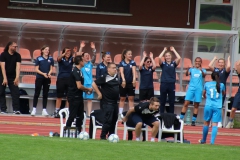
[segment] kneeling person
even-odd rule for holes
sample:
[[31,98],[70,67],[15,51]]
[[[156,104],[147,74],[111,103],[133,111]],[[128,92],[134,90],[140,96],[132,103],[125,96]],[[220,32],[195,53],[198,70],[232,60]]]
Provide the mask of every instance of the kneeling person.
[[154,142],[159,129],[159,122],[155,116],[154,118],[154,114],[158,113],[159,111],[160,104],[158,99],[156,97],[152,97],[149,102],[144,102],[140,103],[136,106],[128,111],[123,120],[125,123],[130,115],[131,113],[132,115],[132,121],[135,123],[136,141],[140,141],[141,128],[142,128],[143,123],[144,123],[150,126],[153,126],[152,130],[151,141]]
[[[98,95],[98,99],[102,98],[101,103],[101,107],[103,114],[104,119],[103,120],[102,132],[101,133],[100,138],[105,140],[107,134],[110,135],[114,133],[115,132],[115,128],[118,117],[118,106],[117,101],[119,97],[119,84],[116,66],[114,63],[109,63],[107,67],[108,74],[102,76],[93,82],[92,86]],[[101,92],[99,91],[98,86],[101,86]]]

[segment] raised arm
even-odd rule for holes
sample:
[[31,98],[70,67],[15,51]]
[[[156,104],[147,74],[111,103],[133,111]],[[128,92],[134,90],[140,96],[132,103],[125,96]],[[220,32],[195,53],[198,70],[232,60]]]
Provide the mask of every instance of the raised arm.
[[156,69],[156,65],[155,61],[153,57],[153,53],[151,52],[150,51],[150,55],[149,55],[152,62],[152,69],[155,70]]
[[230,72],[231,67],[230,56],[229,56],[227,61],[226,72]]
[[162,63],[161,57],[162,58],[164,54],[167,50],[167,47],[164,47],[164,48],[160,55],[159,56],[159,63],[160,67]]
[[147,54],[144,50],[143,55],[143,57],[139,65],[139,70],[142,70],[143,66],[144,60],[147,56]]
[[1,62],[1,68],[3,77],[3,81],[2,85],[6,86],[8,83],[6,73],[5,66],[5,62]]
[[91,42],[91,46],[93,54],[91,61],[92,64],[94,64],[96,59],[96,50],[94,42]]
[[65,52],[61,54],[61,55],[57,57],[57,62],[61,62],[63,57],[64,57],[66,53],[66,49]]
[[174,53],[176,57],[175,61],[177,66],[179,65],[181,58],[180,56],[173,46],[171,46],[170,49],[173,53],[174,51]]
[[214,72],[214,66],[215,62],[217,59],[217,57],[215,55],[213,59],[209,64],[208,66],[212,72],[213,70]]
[[236,63],[235,69],[237,72],[237,74],[240,74],[240,60],[238,60],[237,65]]
[[79,53],[78,51],[77,55],[81,54],[80,55],[82,54],[82,50],[85,46],[85,41],[81,41],[80,44]]

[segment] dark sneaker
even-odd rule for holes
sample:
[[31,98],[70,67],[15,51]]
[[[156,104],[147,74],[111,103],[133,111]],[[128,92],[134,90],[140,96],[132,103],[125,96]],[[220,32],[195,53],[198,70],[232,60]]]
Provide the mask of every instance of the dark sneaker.
[[21,114],[20,111],[13,111],[13,114]]
[[1,114],[7,114],[7,112],[5,111],[1,111]]
[[55,110],[53,114],[54,118],[60,118],[59,112],[60,110],[55,111],[57,110]]
[[192,121],[191,126],[196,126],[195,121]]
[[204,142],[200,139],[198,140],[199,144],[205,144],[207,142]]

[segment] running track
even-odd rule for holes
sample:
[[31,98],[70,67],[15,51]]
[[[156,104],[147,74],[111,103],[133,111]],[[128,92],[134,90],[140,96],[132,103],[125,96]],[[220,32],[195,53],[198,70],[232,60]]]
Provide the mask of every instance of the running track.
[[[8,114],[10,115],[0,115],[0,133],[3,134],[11,134],[30,135],[34,133],[38,133],[42,136],[48,136],[48,135],[50,131],[57,132],[59,133],[60,125],[60,119],[56,118],[46,117],[34,117],[22,115],[12,115]],[[216,140],[216,144],[219,145],[240,146],[240,129],[232,129],[220,128],[218,131],[218,135]],[[201,139],[202,135],[202,127],[200,126],[194,126],[196,127],[188,126],[184,126],[184,138],[191,141],[192,145],[198,143],[198,139]],[[120,121],[118,124],[118,134],[120,138],[121,140],[123,136],[123,126]],[[86,123],[87,127],[86,126],[87,133],[88,131],[89,121],[88,119]],[[96,138],[98,139],[99,138],[100,130],[99,131],[98,129]],[[209,143],[211,135],[209,133],[207,143]],[[149,138],[151,133],[149,131]],[[211,128],[209,130],[211,133]]]

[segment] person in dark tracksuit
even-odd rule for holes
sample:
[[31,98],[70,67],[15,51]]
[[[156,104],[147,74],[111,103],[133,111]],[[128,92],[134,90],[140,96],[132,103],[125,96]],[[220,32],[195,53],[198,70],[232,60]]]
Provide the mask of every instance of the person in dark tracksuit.
[[149,101],[151,97],[154,97],[154,93],[153,78],[153,72],[155,71],[156,67],[155,62],[153,58],[153,54],[151,51],[149,57],[147,57],[147,54],[144,50],[143,54],[143,58],[141,62],[140,61],[139,70],[141,76],[140,89],[140,91],[139,98],[141,102],[145,101]]
[[[73,64],[74,54],[72,57],[71,50],[71,49],[67,47],[65,47],[62,52],[62,53],[57,59],[59,67],[59,71],[57,80],[56,84],[57,90],[56,109],[55,108],[54,116],[57,117],[59,116],[58,113],[59,112],[63,96],[64,97],[66,97],[68,89],[69,80],[70,74],[72,70],[73,66]],[[69,106],[68,101],[66,101],[66,103],[65,107],[67,107]]]
[[[168,96],[169,104],[169,111],[170,113],[174,113],[174,109],[175,93],[176,72],[175,68],[179,65],[181,58],[174,48],[175,47],[170,47],[170,51],[167,51],[167,47],[165,47],[161,54],[159,56],[159,64],[162,69],[161,79],[160,94],[160,103],[161,101],[160,113],[164,113],[165,109],[165,106],[167,98]],[[175,61],[172,61],[172,55],[171,51],[172,52],[174,53],[176,57]],[[160,59],[164,56],[165,61],[162,61],[162,59]]]
[[44,116],[48,116],[48,114],[46,110],[48,94],[50,85],[51,83],[51,77],[52,69],[54,65],[54,62],[53,57],[49,56],[50,53],[49,46],[45,45],[41,48],[41,56],[40,56],[36,58],[35,67],[36,72],[37,72],[36,76],[35,85],[35,90],[33,102],[33,109],[31,113],[31,116],[35,116],[36,113],[36,109],[38,101],[39,96],[42,88],[43,88],[43,106],[42,115]]
[[20,107],[19,100],[19,96],[20,96],[18,87],[19,81],[21,57],[19,53],[16,52],[17,44],[14,42],[9,42],[5,48],[3,53],[1,53],[0,62],[1,62],[0,77],[0,98],[1,114],[6,114],[7,112],[6,100],[5,95],[5,91],[7,84],[11,92],[12,100],[13,114],[20,114],[19,107]]
[[[209,66],[210,70],[215,72],[219,73],[220,78],[220,82],[224,84],[225,88],[226,91],[226,84],[229,74],[230,76],[231,69],[230,56],[229,56],[227,61],[227,65],[225,67],[225,59],[221,58],[219,58],[219,59],[215,56],[211,62],[210,62]],[[226,96],[227,95],[223,95],[222,102],[222,109],[224,108],[224,103]],[[221,122],[218,123],[218,127],[221,128],[222,128],[222,120],[221,118]],[[217,60],[218,66],[216,67],[214,67],[214,64]],[[222,115],[224,115],[224,111],[222,110]]]
[[[108,73],[108,74],[103,75],[95,81],[92,85],[95,91],[97,92],[99,99],[102,97],[102,111],[104,115],[102,130],[100,137],[101,139],[105,140],[108,133],[108,136],[114,133],[115,133],[115,128],[118,117],[118,106],[117,102],[119,97],[119,83],[116,66],[114,63],[109,63],[107,67]],[[101,94],[99,91],[98,86],[101,86]]]
[[110,52],[102,52],[102,59],[103,61],[99,64],[97,65],[96,72],[96,79],[100,78],[102,74],[103,75],[107,74],[107,66],[108,64],[111,60]]
[[81,69],[84,65],[84,63],[82,57],[83,56],[77,56],[74,58],[74,62],[75,66],[70,75],[69,80],[68,92],[67,96],[69,104],[69,117],[66,123],[66,125],[65,129],[68,129],[66,128],[71,127],[72,123],[74,120],[75,117],[76,119],[76,127],[77,127],[79,132],[81,132],[81,127],[84,113],[84,109],[83,92],[92,92],[92,88],[87,88],[83,86],[84,82],[84,78],[82,72],[81,73]]

